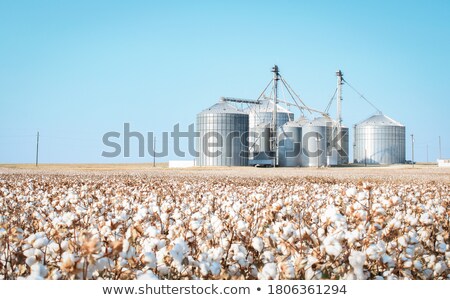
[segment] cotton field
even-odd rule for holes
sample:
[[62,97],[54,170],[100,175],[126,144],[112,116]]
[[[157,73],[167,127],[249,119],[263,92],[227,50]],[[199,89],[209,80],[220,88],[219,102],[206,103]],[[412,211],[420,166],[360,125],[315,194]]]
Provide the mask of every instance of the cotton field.
[[362,179],[334,176],[284,176],[246,177],[215,174],[159,174],[68,173],[46,172],[40,173],[6,172],[0,175],[0,279],[450,279],[450,190],[448,180]]

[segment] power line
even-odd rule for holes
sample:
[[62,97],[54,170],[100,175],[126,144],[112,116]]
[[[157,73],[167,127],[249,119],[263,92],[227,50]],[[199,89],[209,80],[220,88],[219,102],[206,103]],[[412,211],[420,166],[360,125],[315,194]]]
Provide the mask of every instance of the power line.
[[380,109],[379,109],[371,102],[362,94],[359,92],[350,84],[345,80],[343,79],[344,82],[355,92],[363,99],[369,104],[380,114],[382,113]]
[[36,167],[38,166],[39,150],[39,130],[37,133],[36,151]]
[[332,103],[335,98],[337,92],[337,88],[336,88],[333,95],[330,100],[324,112],[328,113]]

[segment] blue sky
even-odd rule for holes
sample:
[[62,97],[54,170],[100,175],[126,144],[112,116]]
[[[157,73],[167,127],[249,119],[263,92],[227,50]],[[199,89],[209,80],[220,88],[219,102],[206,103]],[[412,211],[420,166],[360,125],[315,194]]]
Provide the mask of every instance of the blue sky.
[[[410,134],[415,133],[415,160],[425,161],[427,144],[431,161],[438,157],[438,136],[441,135],[443,156],[450,157],[449,87],[450,83],[450,1],[162,1],[2,1],[0,5],[0,163],[34,163],[36,130],[41,134],[40,161],[49,163],[138,162],[152,161],[152,157],[137,158],[137,146],[131,157],[101,158],[101,152],[111,150],[102,144],[103,133],[110,131],[123,132],[123,123],[129,122],[132,130],[158,133],[171,130],[174,124],[179,123],[182,129],[193,123],[198,112],[213,104],[222,96],[256,98],[272,76],[269,69],[277,63],[284,77],[309,106],[324,110],[334,91],[336,83],[335,72],[339,67],[344,73],[344,78],[389,116],[405,124],[407,132],[407,158],[410,159]],[[344,85],[343,121],[348,127],[370,116],[374,110]]]

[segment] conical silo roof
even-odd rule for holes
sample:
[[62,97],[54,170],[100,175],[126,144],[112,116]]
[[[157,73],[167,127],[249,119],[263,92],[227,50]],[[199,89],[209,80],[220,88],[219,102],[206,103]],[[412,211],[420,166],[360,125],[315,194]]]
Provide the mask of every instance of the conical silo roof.
[[284,126],[293,127],[301,127],[310,122],[311,121],[304,116],[303,116],[296,120],[290,121],[284,124]]
[[[263,112],[273,112],[274,103],[273,100],[262,100],[260,104],[255,104],[249,105],[251,106],[245,110],[250,113],[253,112],[258,112],[256,113]],[[277,112],[280,113],[289,113],[287,114],[293,113],[279,104],[277,104]]]
[[238,114],[248,114],[238,109],[237,108],[224,101],[219,101],[219,102],[208,108],[200,112],[199,114],[206,114],[219,113]]
[[323,117],[319,117],[312,120],[305,124],[305,126],[329,126],[333,121],[332,119]]
[[400,126],[404,127],[404,125],[397,121],[383,114],[376,114],[363,121],[355,125],[360,127],[363,126]]

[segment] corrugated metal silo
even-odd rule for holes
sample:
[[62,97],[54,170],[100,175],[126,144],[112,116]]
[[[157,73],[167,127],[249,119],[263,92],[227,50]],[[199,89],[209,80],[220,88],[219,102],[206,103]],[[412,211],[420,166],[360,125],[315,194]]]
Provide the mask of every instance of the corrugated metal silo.
[[252,142],[249,146],[250,152],[250,160],[249,165],[263,164],[272,164],[274,157],[274,152],[272,152],[270,148],[271,134],[271,127],[269,122],[265,124],[261,124],[254,127],[250,134],[249,140]]
[[[252,104],[249,108],[245,110],[249,115],[249,127],[250,129],[254,128],[259,125],[264,124],[271,123],[273,116],[273,109],[274,105],[273,100],[267,99],[263,99],[260,104]],[[294,114],[290,111],[283,107],[278,104],[277,107],[277,128],[288,122],[294,120]]]
[[331,130],[330,121],[323,117],[317,118],[305,124],[302,128],[302,165],[308,167],[327,166],[327,149],[330,147],[326,146],[330,139],[331,135]]
[[349,163],[349,128],[345,126],[341,126],[340,135],[338,138],[341,142],[340,147],[336,145],[338,152],[338,164],[340,165]]
[[327,150],[328,161],[328,165],[340,165],[349,163],[349,131],[348,127],[342,125],[339,127],[334,121],[331,130],[331,136],[329,137],[330,141],[327,144],[329,148]]
[[[258,135],[257,131],[260,130],[259,126],[263,126],[263,127],[272,122],[274,104],[273,100],[269,99],[263,99],[260,104],[254,104],[250,105],[246,111],[249,115],[249,123],[250,135],[249,139],[250,149],[250,158],[255,160],[258,158],[256,156],[262,157],[266,157],[273,156],[272,152],[261,156],[261,152],[256,150],[261,148],[259,144]],[[283,107],[277,104],[277,128],[288,122],[294,120],[294,114],[290,111]],[[257,152],[256,154],[255,149]]]
[[405,163],[405,126],[389,117],[382,114],[377,114],[355,125],[355,139],[354,162],[358,163],[377,164],[388,164]]
[[278,150],[278,166],[283,167],[298,167],[302,165],[302,127],[310,121],[304,117],[301,117],[300,119],[293,121],[288,122],[279,128],[278,133],[278,139],[279,143]]
[[248,114],[239,110],[233,106],[221,100],[220,102],[205,110],[197,114],[197,130],[200,134],[197,145],[198,145],[199,156],[197,159],[197,165],[202,166],[248,166],[248,126],[249,118]]

